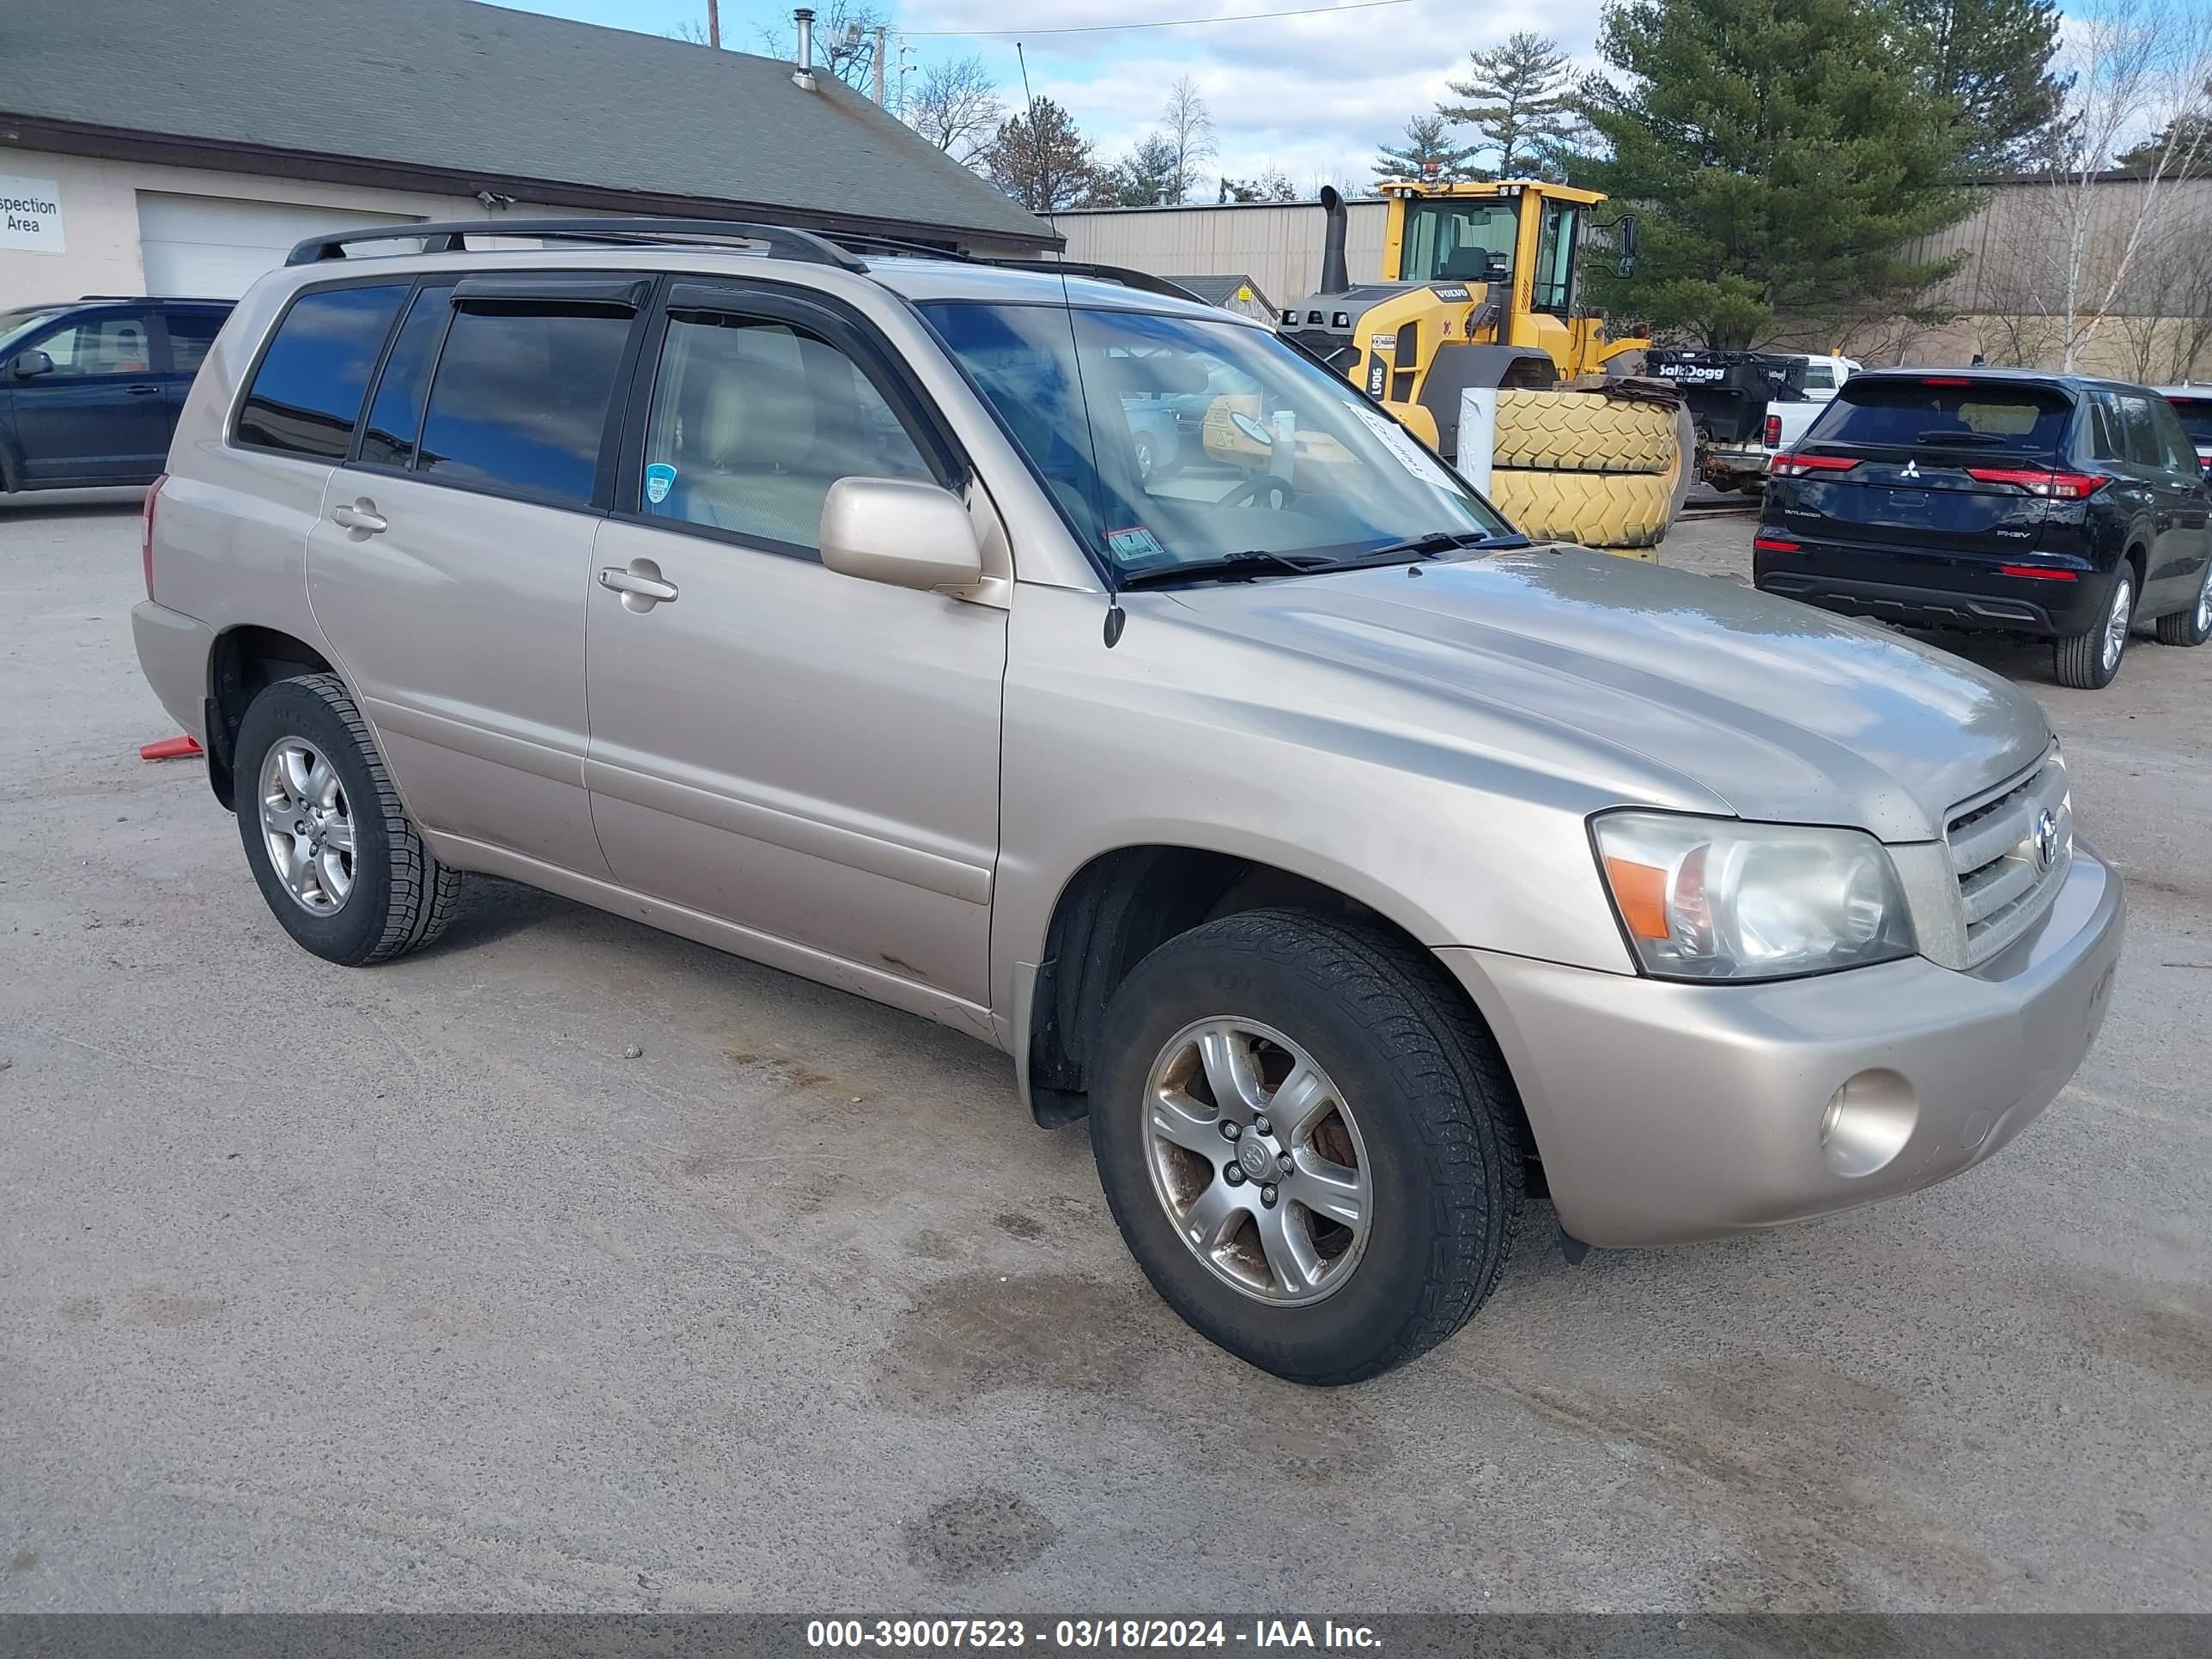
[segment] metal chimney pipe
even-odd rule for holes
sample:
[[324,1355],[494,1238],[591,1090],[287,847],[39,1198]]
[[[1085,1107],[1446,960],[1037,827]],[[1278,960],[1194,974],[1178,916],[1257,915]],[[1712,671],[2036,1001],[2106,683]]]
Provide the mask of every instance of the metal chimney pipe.
[[797,36],[797,66],[793,77],[797,84],[810,90],[814,88],[812,28],[814,14],[811,9],[800,8],[793,12]]

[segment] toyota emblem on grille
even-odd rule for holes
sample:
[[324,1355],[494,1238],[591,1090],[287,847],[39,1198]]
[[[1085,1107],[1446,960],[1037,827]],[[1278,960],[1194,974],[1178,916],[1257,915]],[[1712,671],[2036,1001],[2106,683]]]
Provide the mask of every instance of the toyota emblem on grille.
[[2039,873],[2048,873],[2057,862],[2061,850],[2061,842],[2057,819],[2053,810],[2045,808],[2036,820],[2033,833],[2036,866]]

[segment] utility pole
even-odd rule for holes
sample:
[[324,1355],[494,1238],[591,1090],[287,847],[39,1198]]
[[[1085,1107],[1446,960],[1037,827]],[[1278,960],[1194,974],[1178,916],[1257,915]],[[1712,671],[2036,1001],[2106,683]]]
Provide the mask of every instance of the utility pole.
[[874,101],[881,107],[885,104],[885,76],[886,26],[879,23],[873,29],[872,77]]
[[718,0],[707,0],[707,9],[708,43],[714,49],[720,49],[721,44],[720,32]]

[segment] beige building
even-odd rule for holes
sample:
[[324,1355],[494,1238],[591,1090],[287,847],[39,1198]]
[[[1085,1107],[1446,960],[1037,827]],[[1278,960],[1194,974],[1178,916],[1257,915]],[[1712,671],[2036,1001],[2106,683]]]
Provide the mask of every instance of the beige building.
[[[1073,260],[1120,265],[1170,277],[1242,273],[1280,307],[1313,292],[1317,283],[1323,230],[1323,210],[1315,203],[1062,210],[1054,215],[1054,225],[1066,240],[1066,256]],[[1386,204],[1379,200],[1348,203],[1347,263],[1354,280],[1373,280],[1381,267]]]
[[163,0],[156,27],[143,0],[4,0],[0,28],[0,308],[88,294],[234,296],[308,234],[398,221],[641,213],[776,222],[910,239],[946,247],[1027,256],[1056,246],[1051,229],[823,70],[802,88],[788,63],[459,0]]

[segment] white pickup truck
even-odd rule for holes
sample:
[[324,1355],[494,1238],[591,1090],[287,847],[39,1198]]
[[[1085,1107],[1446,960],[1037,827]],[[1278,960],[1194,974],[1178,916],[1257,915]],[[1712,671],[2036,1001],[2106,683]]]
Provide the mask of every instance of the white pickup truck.
[[1676,349],[1658,349],[1651,353],[1646,372],[1682,388],[1698,435],[1698,476],[1717,489],[1749,490],[1761,486],[1772,456],[1793,445],[1860,364],[1840,356]]

